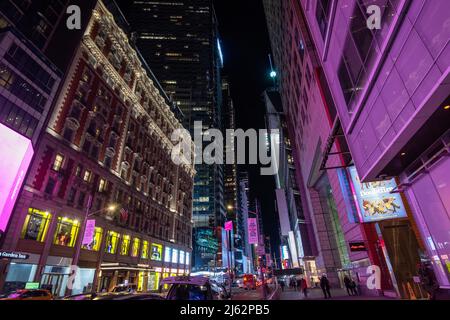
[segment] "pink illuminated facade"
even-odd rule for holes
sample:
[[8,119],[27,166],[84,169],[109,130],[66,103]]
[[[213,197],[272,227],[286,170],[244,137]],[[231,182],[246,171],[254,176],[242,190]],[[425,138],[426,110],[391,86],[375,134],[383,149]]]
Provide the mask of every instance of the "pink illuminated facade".
[[[450,289],[450,161],[448,157],[450,138],[450,53],[449,2],[445,0],[426,1],[422,0],[413,1],[403,0],[363,1],[348,0],[342,1],[300,0],[301,6],[329,86],[338,113],[339,123],[333,123],[345,134],[352,157],[361,181],[366,182],[382,179],[396,178],[398,186],[393,192],[401,196],[406,204],[408,217],[374,224],[381,241],[390,269],[395,291],[402,297],[411,298],[418,293],[412,279],[417,273],[417,263],[431,263],[442,291]],[[379,5],[381,9],[381,29],[370,30],[367,26],[367,7],[371,4]],[[405,254],[398,254],[394,248],[400,248]],[[395,239],[392,229],[398,232]],[[397,264],[398,259],[402,261],[403,265]]]
[[2,178],[0,180],[0,231],[5,232],[7,226],[14,206],[32,158],[34,152],[30,140],[1,124],[0,125],[0,139],[2,142],[1,148],[4,155],[0,163],[0,174]]

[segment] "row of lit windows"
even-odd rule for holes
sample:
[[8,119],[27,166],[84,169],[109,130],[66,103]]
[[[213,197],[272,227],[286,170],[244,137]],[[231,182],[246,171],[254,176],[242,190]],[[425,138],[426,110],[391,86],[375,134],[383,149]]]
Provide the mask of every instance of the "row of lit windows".
[[[133,238],[129,235],[123,235],[111,230],[106,233],[105,253],[114,254],[118,253],[123,256],[139,257],[143,259],[150,259],[156,261],[162,261],[163,257],[163,246],[155,243],[150,244],[148,240],[143,240],[141,245],[141,239],[135,237]],[[21,236],[22,239],[44,242],[49,229],[52,213],[42,211],[34,208],[30,208],[23,226]],[[80,221],[65,217],[58,217],[57,224],[52,243],[56,245],[74,248],[80,227]],[[189,253],[166,246],[164,261],[168,262],[184,264],[189,264]],[[103,234],[103,229],[96,226],[91,243],[83,244],[82,248],[91,251],[100,251]]]

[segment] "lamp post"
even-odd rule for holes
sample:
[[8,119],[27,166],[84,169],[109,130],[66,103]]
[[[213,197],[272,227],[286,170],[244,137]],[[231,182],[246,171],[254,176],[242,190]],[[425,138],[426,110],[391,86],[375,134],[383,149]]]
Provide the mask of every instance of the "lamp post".
[[[111,205],[106,208],[92,212],[90,212],[91,207],[93,198],[92,194],[89,194],[88,200],[83,219],[80,225],[79,235],[76,244],[75,253],[72,260],[72,266],[77,266],[78,264],[83,242],[84,235],[88,218],[93,216],[98,213],[106,211],[112,212],[116,210],[116,205]],[[72,286],[68,286],[66,290],[66,295],[71,295],[72,291]],[[74,272],[76,278],[76,269],[71,272]],[[72,279],[75,280],[75,278]]]

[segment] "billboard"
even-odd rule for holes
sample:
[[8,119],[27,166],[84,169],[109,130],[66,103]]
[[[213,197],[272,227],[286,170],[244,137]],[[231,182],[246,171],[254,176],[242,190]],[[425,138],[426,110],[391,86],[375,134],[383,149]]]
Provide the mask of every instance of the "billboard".
[[225,224],[225,231],[232,231],[233,229],[233,222],[231,221],[227,221]]
[[248,238],[249,244],[258,244],[259,240],[258,234],[258,230],[257,219],[255,218],[248,218]]
[[0,148],[2,156],[0,160],[0,231],[5,232],[7,226],[14,206],[33,156],[34,151],[30,140],[1,124],[0,125]]
[[372,182],[365,183],[361,183],[355,167],[350,167],[349,170],[352,180],[354,189],[353,191],[355,200],[360,214],[360,219],[363,223],[380,221],[382,220],[407,217],[405,206],[399,193],[391,193],[392,190],[397,187],[395,179]]

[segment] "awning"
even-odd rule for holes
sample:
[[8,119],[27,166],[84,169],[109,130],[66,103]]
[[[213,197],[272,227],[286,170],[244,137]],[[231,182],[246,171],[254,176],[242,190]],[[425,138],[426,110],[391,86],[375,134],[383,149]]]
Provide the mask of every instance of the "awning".
[[[329,170],[333,169],[346,168],[353,165],[353,160],[346,140],[345,135],[340,122],[339,118],[336,118],[332,129],[327,141],[323,155],[323,159],[321,165],[320,170]],[[339,156],[341,165],[327,166],[329,160],[331,156]],[[335,151],[333,151],[333,146],[336,146]]]

